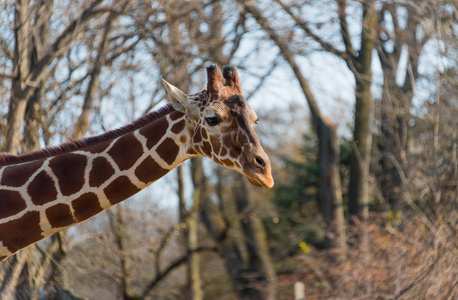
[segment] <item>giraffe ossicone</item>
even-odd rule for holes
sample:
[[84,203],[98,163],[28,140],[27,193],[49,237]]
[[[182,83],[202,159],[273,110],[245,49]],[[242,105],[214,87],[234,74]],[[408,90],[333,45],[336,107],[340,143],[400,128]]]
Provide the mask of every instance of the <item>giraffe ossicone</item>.
[[214,64],[207,68],[207,88],[196,94],[188,95],[164,80],[169,104],[119,129],[107,132],[101,135],[71,142],[23,155],[0,154],[0,262],[19,250],[55,233],[85,220],[128,198],[157,180],[192,156],[201,155],[211,158],[214,162],[243,174],[254,185],[270,189],[273,185],[270,161],[263,149],[253,128],[258,118],[243,96],[238,72],[234,66],[225,66],[222,73]]

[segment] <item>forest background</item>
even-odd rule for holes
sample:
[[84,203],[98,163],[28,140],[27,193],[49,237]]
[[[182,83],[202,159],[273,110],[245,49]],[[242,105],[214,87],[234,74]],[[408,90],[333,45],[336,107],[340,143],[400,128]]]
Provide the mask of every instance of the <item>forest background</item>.
[[141,193],[86,222],[19,252],[0,265],[0,299],[293,299],[295,282],[304,282],[306,299],[455,299],[458,288],[458,159],[458,13],[456,0],[272,0],[256,1],[162,0],[75,0],[0,0],[0,136],[1,152],[23,153],[117,128],[166,102],[161,77],[190,94],[205,88],[205,66],[211,63],[237,65],[246,97],[261,119],[255,129],[272,161],[275,187],[267,191],[252,187],[240,175],[222,168],[204,159],[192,159]]

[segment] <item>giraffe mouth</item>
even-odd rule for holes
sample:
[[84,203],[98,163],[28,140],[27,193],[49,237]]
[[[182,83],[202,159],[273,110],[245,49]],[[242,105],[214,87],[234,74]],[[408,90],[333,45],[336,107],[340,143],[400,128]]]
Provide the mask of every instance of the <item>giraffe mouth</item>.
[[246,176],[249,181],[252,185],[262,187],[267,189],[271,189],[274,185],[274,182],[272,176],[265,176],[261,174],[255,174],[252,176]]

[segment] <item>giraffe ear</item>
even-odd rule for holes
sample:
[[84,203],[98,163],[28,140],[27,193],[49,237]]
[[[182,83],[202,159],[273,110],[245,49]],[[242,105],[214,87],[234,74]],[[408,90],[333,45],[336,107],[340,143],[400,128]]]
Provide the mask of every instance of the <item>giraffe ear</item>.
[[186,113],[187,109],[187,98],[188,98],[186,94],[176,87],[167,82],[166,80],[162,79],[162,81],[164,85],[167,92],[167,96],[168,100],[172,105],[174,109],[181,112]]

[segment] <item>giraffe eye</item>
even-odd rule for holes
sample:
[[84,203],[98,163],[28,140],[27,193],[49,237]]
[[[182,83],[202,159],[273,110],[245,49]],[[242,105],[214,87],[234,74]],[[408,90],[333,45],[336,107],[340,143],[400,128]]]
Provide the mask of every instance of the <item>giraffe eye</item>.
[[205,119],[209,126],[214,126],[218,125],[221,121],[218,117],[214,116],[210,116],[212,117],[206,117]]

